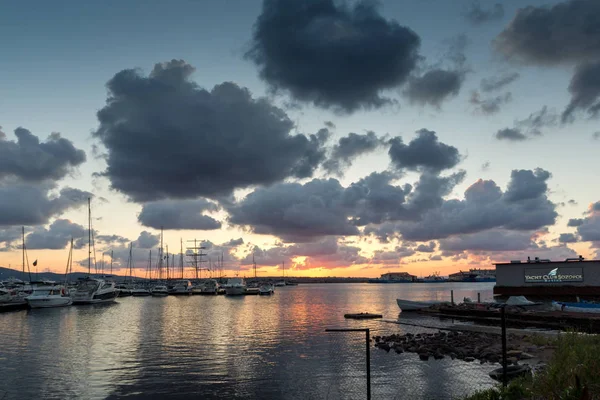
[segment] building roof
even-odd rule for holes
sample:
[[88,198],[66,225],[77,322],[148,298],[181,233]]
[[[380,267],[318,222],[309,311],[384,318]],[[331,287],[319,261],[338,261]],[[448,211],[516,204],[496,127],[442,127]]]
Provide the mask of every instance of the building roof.
[[519,262],[521,263],[513,262],[501,262],[493,263],[493,265],[521,265],[525,264],[530,265],[538,265],[543,264],[541,265],[552,264],[563,264],[568,263],[568,264],[591,263],[600,263],[600,260],[581,260],[576,259],[572,260],[542,261],[538,261],[532,260],[529,262],[526,260]]

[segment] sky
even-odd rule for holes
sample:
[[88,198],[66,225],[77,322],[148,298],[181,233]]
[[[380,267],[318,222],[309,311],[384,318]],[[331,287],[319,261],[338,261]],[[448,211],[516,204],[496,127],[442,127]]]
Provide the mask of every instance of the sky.
[[[286,275],[375,277],[389,271],[405,271],[418,276],[492,267],[492,263],[537,257],[555,260],[576,257],[597,258],[600,245],[600,188],[595,182],[600,133],[600,3],[592,0],[548,1],[380,1],[280,0],[78,2],[5,2],[0,13],[0,192],[0,266],[22,269],[22,230],[24,226],[29,269],[64,272],[73,238],[73,270],[86,272],[88,263],[88,197],[91,201],[94,242],[92,268],[112,263],[114,272],[125,275],[131,251],[135,276],[148,275],[148,259],[156,269],[162,227],[164,254],[188,253],[196,240],[207,254],[205,277],[221,258],[225,274],[253,275],[253,258],[260,276]],[[187,275],[192,274],[188,257],[183,257]]]

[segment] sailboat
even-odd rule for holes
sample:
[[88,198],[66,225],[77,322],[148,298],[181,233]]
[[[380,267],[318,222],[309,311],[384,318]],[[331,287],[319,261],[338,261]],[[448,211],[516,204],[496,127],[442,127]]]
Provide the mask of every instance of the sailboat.
[[277,287],[281,287],[286,286],[285,277],[285,264],[286,263],[282,262],[282,280],[276,282],[275,285]]
[[88,197],[88,276],[84,278],[80,278],[77,287],[76,291],[73,296],[73,304],[93,304],[114,302],[119,293],[115,287],[115,283],[111,281],[107,281],[103,279],[91,277],[91,270],[92,248],[93,243],[92,236],[91,199]]
[[30,308],[51,308],[67,306],[71,305],[73,302],[66,287],[66,283],[69,271],[72,270],[73,242],[73,238],[71,238],[71,244],[65,274],[65,284],[63,285],[50,284],[38,286],[35,287],[33,293],[29,296],[25,298]]

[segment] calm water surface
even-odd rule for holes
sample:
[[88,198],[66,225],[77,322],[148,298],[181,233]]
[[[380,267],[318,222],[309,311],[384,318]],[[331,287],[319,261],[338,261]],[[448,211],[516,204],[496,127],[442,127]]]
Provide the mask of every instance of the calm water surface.
[[[214,399],[360,399],[365,398],[365,345],[362,333],[324,333],[325,328],[372,328],[372,335],[428,331],[423,329],[387,323],[379,320],[359,321],[344,319],[343,314],[349,312],[378,312],[388,319],[437,326],[449,323],[431,317],[400,315],[395,301],[398,297],[417,300],[449,300],[450,290],[454,289],[456,302],[466,296],[473,298],[480,292],[483,300],[491,298],[494,283],[434,283],[430,284],[308,284],[277,289],[275,296],[209,297],[123,298],[113,305],[74,306],[60,309],[32,310],[0,314],[0,399],[114,399],[118,398],[185,399],[193,398]],[[415,354],[394,354],[371,348],[373,399],[418,399],[451,398],[464,395],[493,383],[486,375],[493,366],[447,360],[421,362]]]

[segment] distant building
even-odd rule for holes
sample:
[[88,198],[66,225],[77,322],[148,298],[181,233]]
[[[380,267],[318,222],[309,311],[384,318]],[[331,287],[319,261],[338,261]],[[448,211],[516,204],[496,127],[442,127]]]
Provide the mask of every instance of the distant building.
[[460,282],[496,282],[496,271],[492,269],[471,269],[468,271],[460,271],[449,275],[449,281]]
[[600,260],[585,260],[582,256],[578,258],[570,258],[563,261],[553,261],[537,258],[524,261],[517,260],[506,263],[495,263],[497,281],[493,294],[505,296],[523,296],[542,297],[554,299],[567,298],[572,299],[577,296],[600,297]]

